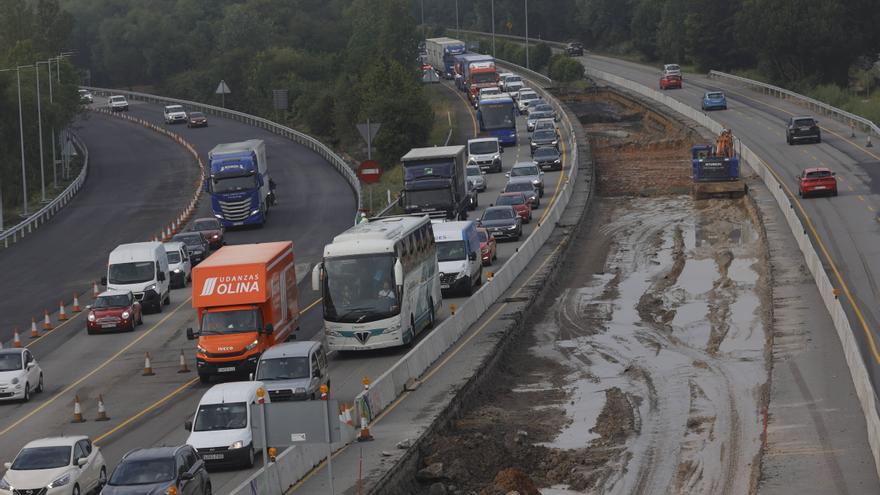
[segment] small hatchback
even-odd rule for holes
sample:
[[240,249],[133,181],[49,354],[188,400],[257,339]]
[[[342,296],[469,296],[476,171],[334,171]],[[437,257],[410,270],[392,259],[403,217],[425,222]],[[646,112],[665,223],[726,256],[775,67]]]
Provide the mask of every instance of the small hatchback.
[[806,168],[798,177],[799,186],[798,190],[799,196],[806,197],[810,195],[827,194],[833,196],[837,196],[838,192],[836,174],[827,168],[820,167],[814,168]]
[[29,349],[15,348],[0,349],[0,400],[14,400],[19,399],[27,402],[31,396],[31,392],[43,392],[43,373],[32,353]]
[[143,323],[141,304],[136,300],[131,291],[122,291],[108,290],[98,295],[93,304],[87,307],[88,311],[86,326],[88,335],[107,331],[118,330],[134,331],[136,326]]
[[108,481],[101,491],[101,495],[174,494],[181,495],[208,495],[212,493],[211,481],[204,462],[192,446],[186,445],[174,447],[163,447],[136,449],[125,454],[110,476]]

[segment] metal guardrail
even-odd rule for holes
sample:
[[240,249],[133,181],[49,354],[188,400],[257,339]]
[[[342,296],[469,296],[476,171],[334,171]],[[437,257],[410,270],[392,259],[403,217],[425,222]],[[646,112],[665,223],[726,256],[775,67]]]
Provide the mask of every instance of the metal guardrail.
[[[342,157],[330,148],[316,139],[304,133],[276,123],[264,118],[236,111],[192,101],[170,98],[144,93],[94,87],[85,87],[95,94],[103,96],[118,95],[124,96],[131,100],[163,105],[174,104],[182,105],[190,109],[240,122],[266,130],[291,140],[315,152],[337,169],[349,183],[356,195],[358,210],[362,207],[362,194],[360,182],[356,175],[353,166],[345,161]],[[357,221],[357,213],[354,220]]]
[[88,149],[77,134],[70,132],[75,148],[79,148],[83,161],[82,169],[72,183],[67,186],[63,192],[50,202],[21,222],[10,228],[0,232],[0,240],[7,249],[11,243],[16,243],[48,220],[66,206],[82,187],[88,174],[88,168],[89,162]]
[[778,98],[794,100],[812,110],[835,119],[851,126],[859,126],[862,131],[872,133],[876,136],[880,136],[880,127],[870,120],[832,106],[828,104],[777,86],[718,71],[711,70],[707,76],[716,78],[734,81],[747,86],[754,90],[759,90],[763,93],[771,95]]

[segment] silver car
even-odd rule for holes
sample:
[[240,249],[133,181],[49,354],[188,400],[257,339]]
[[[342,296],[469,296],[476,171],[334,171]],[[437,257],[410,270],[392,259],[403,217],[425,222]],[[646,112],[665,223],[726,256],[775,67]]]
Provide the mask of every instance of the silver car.
[[307,400],[320,398],[320,388],[324,383],[329,385],[328,362],[322,343],[313,341],[303,341],[286,343],[273,346],[262,354],[256,368],[255,379],[264,383],[272,402],[296,400]]
[[484,173],[479,166],[475,165],[467,165],[467,180],[472,184],[472,188],[480,192],[485,191],[487,187],[487,183],[485,178]]
[[526,162],[519,162],[515,163],[510,172],[506,174],[509,178],[513,179],[517,178],[524,179],[528,178],[538,191],[540,197],[543,197],[544,191],[544,173],[533,160]]

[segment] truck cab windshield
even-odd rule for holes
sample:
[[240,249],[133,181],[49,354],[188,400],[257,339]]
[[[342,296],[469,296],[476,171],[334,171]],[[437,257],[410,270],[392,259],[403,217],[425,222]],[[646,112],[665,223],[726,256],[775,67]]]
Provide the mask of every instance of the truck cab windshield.
[[484,141],[482,142],[475,142],[469,144],[469,154],[474,155],[482,155],[489,154],[498,153],[498,146],[497,142],[493,141]]
[[247,427],[248,423],[247,418],[247,404],[241,402],[239,403],[205,404],[200,406],[197,412],[194,424],[193,431],[197,432],[236,429],[241,429]]
[[345,323],[363,323],[391,317],[399,313],[400,309],[395,288],[393,275],[394,257],[389,253],[380,254],[326,258],[324,265],[324,315],[326,321]]
[[404,163],[405,173],[405,181],[417,180],[427,178],[447,178],[452,177],[452,172],[454,163],[451,161],[446,161],[442,162],[425,163],[411,162]]
[[262,327],[261,320],[261,315],[257,309],[244,309],[240,310],[206,312],[202,317],[201,334],[227,334],[251,332],[257,331]]
[[496,82],[496,75],[493,71],[492,73],[481,73],[473,74],[473,83],[477,84],[494,83]]
[[246,175],[244,176],[218,177],[212,178],[212,184],[213,192],[218,193],[236,192],[255,189],[256,187],[255,175]]
[[142,262],[136,262],[113,264],[109,266],[108,279],[110,284],[131,284],[147,282],[155,279],[155,263],[151,261],[144,261]]
[[262,381],[277,380],[287,380],[309,378],[310,374],[308,357],[283,357],[285,358],[268,359],[264,359],[260,361],[256,376],[256,380]]

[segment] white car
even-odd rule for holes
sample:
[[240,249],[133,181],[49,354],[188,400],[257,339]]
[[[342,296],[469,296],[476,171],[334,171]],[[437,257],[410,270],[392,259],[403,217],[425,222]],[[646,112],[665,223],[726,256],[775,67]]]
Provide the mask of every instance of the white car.
[[511,76],[515,76],[516,75],[510,72],[502,72],[498,74],[499,87],[503,90],[501,91],[506,91],[505,88],[506,79]]
[[518,92],[517,103],[518,108],[520,113],[523,114],[527,113],[530,102],[541,100],[540,96],[534,91],[530,89],[523,89]]
[[187,113],[181,105],[169,105],[164,107],[164,119],[166,124],[181,123],[187,123]]
[[680,76],[682,75],[681,71],[681,67],[677,64],[665,64],[663,68],[663,75],[676,75]]
[[89,104],[93,103],[93,96],[88,90],[84,89],[79,89],[78,92],[81,104],[82,103]]
[[43,392],[43,374],[41,369],[30,350],[21,348],[10,348],[8,349],[0,349],[0,400],[14,400],[19,399],[25,401],[29,400],[32,392]]
[[30,442],[23,447],[12,462],[5,462],[6,472],[0,480],[0,495],[82,495],[93,491],[97,493],[106,484],[107,472],[105,461],[99,449],[86,436],[68,436],[41,439]]
[[109,98],[108,105],[111,111],[129,111],[129,105],[126,98],[120,95],[114,95]]

